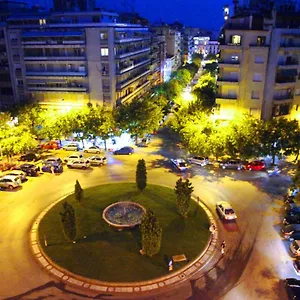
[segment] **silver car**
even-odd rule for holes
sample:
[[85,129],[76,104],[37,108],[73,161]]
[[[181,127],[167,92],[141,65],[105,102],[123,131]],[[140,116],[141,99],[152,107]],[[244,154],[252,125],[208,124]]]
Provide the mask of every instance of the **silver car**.
[[89,153],[100,154],[102,152],[101,148],[100,148],[96,146],[92,146],[88,148],[86,148],[84,149],[84,153]]
[[0,179],[0,187],[3,188],[7,188],[11,190],[20,186],[21,184],[21,180],[19,176],[8,175],[1,178]]
[[92,166],[97,166],[104,165],[106,162],[106,157],[94,156],[91,157],[90,156],[88,160]]
[[80,159],[82,160],[72,160],[67,163],[67,167],[71,169],[73,168],[80,169],[88,169],[90,167],[90,163],[88,161],[84,160]]
[[243,169],[243,165],[242,165],[241,161],[237,160],[230,160],[226,161],[222,161],[219,165],[220,168],[225,169],[230,169],[241,170]]
[[79,145],[75,143],[71,143],[71,144],[66,145],[61,149],[68,151],[78,151],[79,149]]
[[209,162],[208,158],[206,158],[199,156],[194,156],[190,158],[189,157],[189,162],[195,164],[202,166],[205,166],[210,163]]
[[23,182],[27,181],[26,174],[24,171],[20,170],[9,170],[11,171],[7,171],[5,174],[5,176],[9,175],[16,176],[20,177],[21,181],[22,182]]
[[81,154],[73,154],[69,156],[64,159],[65,164],[66,163],[73,160],[83,159],[83,155]]

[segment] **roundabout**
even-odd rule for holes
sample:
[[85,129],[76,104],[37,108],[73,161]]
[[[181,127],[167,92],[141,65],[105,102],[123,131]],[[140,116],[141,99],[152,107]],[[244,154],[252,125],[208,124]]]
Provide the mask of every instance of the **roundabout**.
[[[142,193],[136,190],[134,183],[120,183],[117,189],[116,184],[97,187],[85,190],[85,203],[76,205],[74,195],[70,195],[55,202],[42,212],[32,227],[31,241],[32,249],[36,257],[44,267],[54,275],[69,283],[93,290],[100,290],[104,292],[143,292],[181,282],[194,274],[209,258],[205,253],[216,246],[216,233],[213,241],[208,230],[209,225],[213,218],[208,209],[202,204],[192,201],[189,217],[181,220],[175,208],[175,198],[173,190],[165,187],[150,185]],[[139,228],[118,230],[116,227],[110,226],[101,218],[101,214],[114,203],[114,199],[120,199],[121,194],[128,196],[130,194],[131,199],[140,206],[154,210],[163,229],[163,238],[160,253],[150,258],[139,253],[141,246]],[[61,204],[64,199],[74,206],[79,228],[82,221],[88,219],[87,213],[92,207],[97,214],[91,216],[90,226],[85,224],[78,232],[75,245],[64,240],[58,216]],[[176,264],[173,272],[168,272],[168,261],[173,255],[185,253],[188,258],[188,262]],[[196,246],[192,246],[196,237],[199,241]],[[173,241],[176,235],[176,243]],[[104,207],[101,212],[100,207]]]

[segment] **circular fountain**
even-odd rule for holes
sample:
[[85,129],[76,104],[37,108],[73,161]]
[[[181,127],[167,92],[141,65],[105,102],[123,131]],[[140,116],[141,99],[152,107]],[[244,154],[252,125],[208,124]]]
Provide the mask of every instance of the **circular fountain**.
[[144,207],[137,203],[129,201],[123,201],[121,202],[117,202],[110,205],[104,209],[102,216],[105,221],[110,225],[120,230],[127,228],[132,228],[140,224],[143,216],[145,214],[146,210]]

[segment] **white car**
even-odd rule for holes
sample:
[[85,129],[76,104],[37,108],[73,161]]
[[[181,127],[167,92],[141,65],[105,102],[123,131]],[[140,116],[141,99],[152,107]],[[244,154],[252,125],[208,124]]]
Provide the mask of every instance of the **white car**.
[[205,166],[210,163],[209,162],[208,158],[206,158],[199,156],[194,156],[190,158],[189,157],[189,162],[195,164],[202,166]]
[[98,154],[102,152],[102,149],[96,146],[92,146],[88,148],[86,148],[84,149],[84,153],[93,153]]
[[66,163],[73,160],[83,159],[83,155],[81,154],[73,154],[69,156],[64,159],[65,164]]
[[18,176],[11,175],[7,175],[1,178],[0,179],[0,187],[3,188],[7,188],[11,190],[20,186],[21,184],[21,178]]
[[66,145],[61,149],[68,151],[78,151],[79,149],[79,145],[76,143],[73,143]]
[[26,173],[24,171],[20,170],[10,170],[6,172],[5,171],[5,176],[12,175],[12,176],[16,176],[20,177],[21,181],[21,182],[25,182],[27,180],[26,175]]
[[186,171],[188,169],[186,161],[182,159],[170,159],[171,163],[179,170],[182,171]]
[[224,201],[219,201],[221,202],[217,202],[216,207],[217,211],[221,217],[222,219],[229,220],[235,220],[237,217],[232,207],[228,202]]
[[299,257],[300,255],[300,240],[294,240],[290,245],[290,250],[293,256],[295,257]]
[[88,159],[91,165],[93,166],[97,166],[104,165],[106,162],[106,157],[94,156],[90,157],[88,158],[90,159]]
[[90,167],[90,163],[88,161],[81,159],[79,160],[72,160],[67,163],[67,167],[71,169],[71,168],[82,169],[88,169]]

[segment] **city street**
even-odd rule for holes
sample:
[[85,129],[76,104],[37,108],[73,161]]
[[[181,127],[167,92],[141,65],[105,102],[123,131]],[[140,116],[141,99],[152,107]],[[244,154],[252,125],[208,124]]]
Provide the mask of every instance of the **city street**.
[[[33,258],[29,246],[29,230],[39,212],[56,200],[74,191],[75,181],[78,179],[82,187],[86,188],[105,183],[112,183],[116,181],[134,181],[137,159],[144,158],[147,163],[148,183],[161,184],[173,188],[177,179],[181,176],[190,178],[194,187],[194,195],[198,197],[209,207],[216,218],[220,234],[220,244],[224,238],[227,244],[225,256],[221,258],[219,245],[215,255],[207,266],[192,280],[173,290],[164,290],[159,294],[138,298],[146,299],[287,299],[281,280],[287,277],[296,277],[288,250],[288,242],[283,242],[279,234],[280,228],[279,224],[282,220],[282,197],[290,183],[289,177],[283,174],[277,177],[270,177],[264,172],[236,171],[223,170],[212,166],[204,167],[194,166],[184,175],[173,169],[168,160],[185,154],[175,141],[161,135],[153,136],[150,148],[135,148],[136,153],[130,156],[114,156],[110,153],[107,154],[108,164],[101,167],[93,167],[88,170],[70,170],[65,167],[63,173],[59,175],[45,173],[36,178],[31,178],[18,190],[0,192],[0,217],[2,226],[0,228],[0,258],[1,274],[0,299],[85,299],[89,298],[110,299],[114,297],[96,294],[85,295],[85,291],[62,285],[48,274],[44,272]],[[236,222],[225,224],[218,219],[215,208],[216,201],[225,200],[231,203],[238,217]],[[62,158],[73,153],[60,150],[55,153]]]

